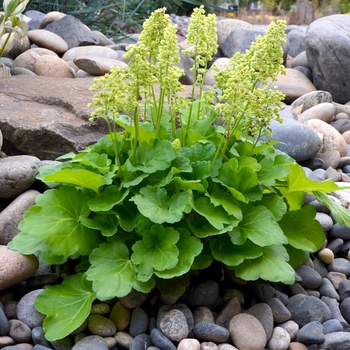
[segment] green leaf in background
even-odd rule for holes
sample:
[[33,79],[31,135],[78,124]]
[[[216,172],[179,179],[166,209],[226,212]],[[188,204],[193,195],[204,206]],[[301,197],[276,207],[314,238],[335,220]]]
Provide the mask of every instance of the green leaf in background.
[[129,193],[129,190],[120,190],[116,185],[111,185],[104,188],[98,196],[88,201],[88,203],[90,210],[95,211],[108,211],[112,209],[116,205],[122,203],[125,198]]
[[284,246],[269,246],[267,247],[263,247],[263,255],[255,259],[250,259],[245,261],[234,269],[236,276],[241,278],[247,281],[260,279],[273,282],[280,282],[286,284],[293,284],[295,280],[294,274],[295,272],[293,268],[287,263],[289,256]]
[[324,204],[331,212],[334,219],[338,224],[342,225],[346,225],[350,228],[350,211],[338,204],[333,201],[327,194],[317,191],[313,191],[313,192],[317,199],[318,200]]
[[213,178],[213,181],[221,184],[227,188],[231,193],[233,197],[242,202],[246,202],[254,200],[258,200],[262,198],[262,193],[259,185],[258,184],[258,180],[256,172],[254,168],[248,166],[244,166],[240,168],[237,159],[233,158],[223,164],[219,172],[219,175],[215,178]]
[[218,229],[213,226],[204,216],[199,215],[195,217],[194,217],[188,221],[189,226],[191,231],[196,237],[201,238],[206,238],[206,237],[218,235],[229,231],[233,229],[233,227],[237,225],[237,220],[233,218],[233,220],[234,224],[225,224],[222,229]]
[[195,257],[191,270],[195,271],[200,270],[206,269],[207,268],[213,263],[214,259],[209,244],[204,244],[201,253],[197,256]]
[[128,294],[131,290],[136,279],[136,273],[132,262],[129,257],[129,251],[126,245],[120,242],[101,243],[99,248],[94,249],[90,255],[89,261],[90,259],[91,267],[86,271],[87,279],[93,283],[93,288],[96,292],[96,297],[102,301],[114,298],[115,297],[122,297]]
[[92,229],[101,231],[101,235],[108,237],[113,235],[117,232],[119,221],[116,215],[112,212],[113,213],[93,213],[88,217],[84,216],[80,216],[80,222],[86,227]]
[[174,223],[180,221],[184,213],[188,213],[191,208],[191,201],[192,197],[190,191],[186,191],[178,192],[169,197],[166,190],[163,188],[147,186],[141,189],[139,194],[134,196],[130,200],[135,202],[136,205],[141,214],[151,219],[155,223],[161,224],[164,223]]
[[100,239],[97,231],[87,228],[81,224],[80,217],[89,215],[90,211],[87,204],[88,198],[86,198],[82,191],[70,186],[62,186],[58,189],[47,190],[36,198],[36,205],[29,208],[19,226],[19,230],[24,232],[38,239],[48,243],[49,247],[54,255],[70,257],[77,254],[82,255],[88,255],[94,248],[98,246]]
[[257,245],[263,247],[278,244],[287,244],[288,241],[279,225],[277,223],[272,213],[267,208],[260,205],[259,206],[247,205],[243,212],[243,219],[229,234],[233,243],[240,245],[244,243],[248,238]]
[[177,176],[172,179],[171,183],[174,187],[176,191],[180,191],[185,189],[202,192],[206,191],[200,180],[185,180]]
[[178,261],[179,254],[179,250],[176,245],[180,237],[179,232],[170,227],[165,228],[161,225],[157,224],[152,226],[150,230],[146,231],[143,235],[142,240],[135,243],[132,247],[133,252],[131,259],[138,269],[138,277],[142,282],[144,278],[147,281],[152,275],[154,271],[163,271],[175,267]]
[[135,157],[127,161],[128,171],[134,171],[139,170],[143,172],[148,174],[153,173],[160,170],[164,170],[171,166],[172,161],[176,158],[176,152],[172,145],[171,141],[162,140],[164,141],[156,141],[152,139],[147,142],[145,141],[138,146]]
[[45,290],[38,295],[34,305],[37,310],[46,316],[43,323],[43,327],[45,334],[45,338],[50,341],[53,341],[64,338],[74,330],[81,326],[88,316],[90,312],[92,304],[96,297],[91,284],[82,273],[70,276],[63,280],[62,285],[46,286]]
[[325,242],[326,237],[320,224],[319,221],[315,220],[316,210],[314,206],[308,205],[304,205],[301,209],[293,211],[288,211],[279,222],[279,224],[288,240],[290,245],[298,249],[306,250],[310,253],[317,251]]
[[301,265],[307,263],[307,262],[310,258],[310,253],[306,250],[294,248],[294,247],[288,244],[289,245],[285,245],[285,247],[288,253],[290,258],[288,262],[291,267],[296,268]]
[[75,169],[77,170],[69,169],[63,169],[50,175],[47,175],[44,179],[45,182],[57,182],[75,185],[87,188],[92,190],[97,193],[99,193],[99,188],[104,185],[110,184],[110,182],[103,176],[84,169]]
[[220,206],[215,207],[210,201],[210,199],[206,197],[200,197],[195,200],[193,208],[196,212],[206,218],[210,224],[218,230],[222,230],[225,226],[229,224],[235,227],[238,223],[238,220],[234,217],[230,215]]
[[253,244],[250,240],[246,240],[244,244],[238,246],[233,244],[230,238],[227,234],[223,234],[214,238],[210,243],[211,251],[215,259],[222,262],[227,266],[235,266],[240,264],[247,259],[252,259],[260,257],[263,253],[263,248]]
[[179,253],[178,257],[178,261],[175,267],[161,271],[155,271],[156,276],[166,279],[186,274],[191,268],[195,257],[199,255],[203,249],[203,245],[198,237],[191,236],[190,232],[186,230],[180,230],[180,237],[176,245],[178,249]]
[[171,282],[167,279],[157,278],[156,283],[159,290],[159,291],[165,295],[170,296],[176,296],[174,297],[180,296],[183,294],[190,283],[190,275],[188,274],[184,274],[184,275],[177,277],[171,278]]

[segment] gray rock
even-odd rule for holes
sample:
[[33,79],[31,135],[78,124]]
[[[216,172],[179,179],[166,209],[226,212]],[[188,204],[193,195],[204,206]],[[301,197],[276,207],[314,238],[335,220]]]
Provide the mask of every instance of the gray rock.
[[334,101],[333,100],[332,95],[327,91],[315,91],[305,94],[294,101],[291,105],[292,109],[296,109],[296,107],[300,107],[300,109],[299,114],[312,107],[318,104],[328,102],[330,103]]
[[[306,43],[308,60],[312,69],[313,75],[313,80],[315,87],[319,90],[325,90],[330,92],[335,102],[344,104],[350,100],[350,89],[348,87],[350,79],[350,72],[347,68],[348,57],[350,56],[350,23],[347,15],[333,15],[321,18],[311,23],[308,28],[306,34]],[[331,46],[332,50],[329,49]]]
[[229,337],[229,333],[228,329],[218,325],[207,322],[200,322],[195,325],[193,332],[196,338],[203,341],[208,341],[216,343],[222,343],[227,341]]
[[138,308],[133,309],[131,316],[130,324],[129,329],[129,334],[134,337],[140,334],[145,334],[148,326],[148,316],[146,312],[142,309],[140,307],[136,307]]
[[209,306],[214,303],[217,299],[219,294],[219,288],[218,283],[212,280],[208,280],[196,285],[190,286],[188,287],[183,296],[184,302],[190,307],[205,306]]
[[71,349],[72,350],[108,350],[107,344],[106,343],[102,336],[91,335],[83,338],[74,345]]
[[318,345],[318,349],[323,349],[342,350],[346,350],[350,348],[350,333],[348,332],[336,332],[334,333],[326,334],[325,337],[325,341],[319,344]]
[[36,196],[40,194],[40,192],[33,190],[27,190],[14,199],[4,210],[0,212],[0,245],[7,245],[19,232],[18,226],[19,222],[23,219],[23,215],[29,207],[33,205],[35,201]]
[[45,29],[50,31],[58,35],[62,38],[67,42],[69,48],[81,46],[94,45],[99,45],[99,41],[96,35],[84,25],[81,21],[71,15],[67,15],[62,18],[47,25]]
[[340,272],[345,274],[346,276],[350,276],[350,261],[344,258],[335,258],[332,263],[328,266],[328,271]]
[[291,57],[295,58],[297,55],[306,50],[306,46],[305,37],[306,33],[305,29],[302,28],[298,26],[294,26],[288,33],[286,39],[286,40],[288,44],[288,53]]
[[13,198],[17,196],[27,190],[35,181],[39,166],[42,164],[39,159],[33,156],[23,155],[19,155],[17,156],[8,157],[4,158],[0,158],[0,198]]
[[314,321],[309,323],[305,325],[298,331],[296,339],[297,341],[307,345],[313,344],[317,344],[321,343],[325,340],[325,336],[323,333],[323,327],[321,323],[317,321]]
[[321,149],[321,141],[318,135],[311,129],[300,122],[288,119],[284,119],[282,124],[273,120],[271,123],[272,135],[270,139],[281,142],[273,147],[286,153],[297,161],[304,161],[314,156]]
[[39,28],[39,26],[43,19],[45,15],[45,14],[39,11],[35,10],[29,10],[24,12],[24,15],[30,18],[30,20],[28,23],[28,30],[37,29]]
[[32,339],[31,336],[31,330],[27,325],[20,321],[16,319],[11,319],[13,320],[9,320],[10,327],[9,334],[15,341],[17,343],[30,343]]
[[318,272],[309,266],[307,265],[302,265],[298,267],[297,266],[296,271],[302,279],[303,280],[299,282],[302,287],[308,289],[314,289],[318,288],[321,284],[322,282],[322,278],[318,273]]
[[133,339],[130,345],[129,350],[143,350],[153,345],[150,336],[146,334],[140,334],[133,338]]
[[223,54],[227,57],[232,57],[235,53],[239,52],[244,53],[249,49],[251,45],[256,39],[259,35],[264,37],[265,31],[256,30],[248,28],[240,27],[242,28],[237,28],[232,31],[227,37],[222,47]]
[[189,333],[187,321],[185,315],[181,311],[176,309],[172,309],[165,314],[162,318],[159,325],[159,329],[163,332],[166,337],[173,341],[178,342],[187,337]]
[[[51,341],[51,346],[56,350],[72,350],[74,345],[74,342],[72,337],[69,336],[65,337],[65,338],[53,341]],[[101,350],[107,350],[104,348],[97,348],[99,347],[95,348]],[[83,347],[84,348],[79,348],[82,349],[88,350],[87,348]],[[92,350],[94,348],[88,348]]]
[[339,294],[336,291],[333,285],[329,279],[327,278],[323,278],[322,281],[321,285],[320,285],[318,290],[319,290],[321,296],[324,296],[332,298],[338,301],[340,300]]
[[262,325],[265,331],[267,341],[271,338],[273,330],[274,323],[274,319],[273,312],[270,306],[266,303],[259,303],[250,307],[246,312],[246,313],[251,315],[258,319]]
[[328,334],[330,333],[343,331],[343,327],[341,323],[338,319],[331,319],[323,323],[322,328],[323,326],[323,331],[322,329],[323,334]]
[[274,322],[276,323],[280,323],[288,321],[291,317],[291,313],[290,312],[282,302],[277,298],[271,298],[267,303],[271,309],[273,317]]
[[50,342],[46,340],[44,331],[43,330],[42,326],[36,326],[38,327],[34,327],[31,332],[32,334],[32,340],[34,344],[35,345],[39,345],[45,347],[50,347]]
[[42,326],[43,321],[45,316],[36,310],[34,306],[34,303],[37,297],[44,289],[38,289],[28,293],[21,298],[18,304],[17,311],[17,315],[18,319],[27,325],[32,329],[39,326]]
[[176,350],[176,347],[169,338],[166,337],[161,331],[156,328],[154,328],[151,332],[150,334],[151,340],[154,345],[160,349],[165,350]]
[[8,320],[3,309],[3,305],[0,301],[0,336],[5,336],[8,334],[10,327],[9,321]]
[[287,306],[288,309],[291,313],[291,320],[295,321],[300,327],[301,327],[310,322],[317,321],[321,323],[330,319],[331,317],[331,312],[326,304],[319,299],[313,296],[309,296],[298,294],[291,297]]

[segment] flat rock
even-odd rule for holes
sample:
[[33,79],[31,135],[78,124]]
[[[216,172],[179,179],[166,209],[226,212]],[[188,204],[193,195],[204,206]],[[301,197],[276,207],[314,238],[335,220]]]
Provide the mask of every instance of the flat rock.
[[12,76],[10,77],[2,78],[0,86],[0,109],[5,112],[0,114],[0,127],[4,140],[3,151],[8,154],[16,154],[20,152],[36,156],[41,159],[54,159],[60,155],[70,152],[76,152],[95,142],[106,134],[108,130],[103,119],[92,122],[88,121],[91,112],[86,106],[90,102],[95,93],[88,90],[93,85],[93,78],[76,79],[41,77]]
[[96,56],[83,56],[85,57],[80,57],[74,60],[74,62],[79,68],[92,75],[99,76],[106,75],[104,74],[110,73],[111,67],[116,66],[120,68],[120,69],[124,68],[128,68],[128,65],[120,60],[113,59]]
[[0,245],[0,291],[4,290],[21,282],[24,281],[34,274],[37,269],[39,265],[38,260],[35,255],[25,256],[17,252],[11,250],[5,246]]

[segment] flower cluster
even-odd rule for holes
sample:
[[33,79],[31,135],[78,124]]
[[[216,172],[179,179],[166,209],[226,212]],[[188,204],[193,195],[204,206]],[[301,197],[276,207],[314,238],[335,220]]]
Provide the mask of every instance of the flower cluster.
[[276,89],[269,89],[265,86],[258,88],[257,83],[267,85],[270,78],[274,81],[279,73],[284,73],[285,69],[283,65],[283,52],[285,21],[277,21],[277,23],[272,22],[267,31],[264,37],[259,36],[248,51],[243,54],[238,52],[231,58],[229,63],[225,69],[215,75],[216,83],[215,87],[223,92],[218,96],[219,102],[215,107],[217,111],[226,123],[230,134],[245,134],[260,135],[263,133],[270,135],[270,123],[273,118],[279,118],[278,114],[284,95]]

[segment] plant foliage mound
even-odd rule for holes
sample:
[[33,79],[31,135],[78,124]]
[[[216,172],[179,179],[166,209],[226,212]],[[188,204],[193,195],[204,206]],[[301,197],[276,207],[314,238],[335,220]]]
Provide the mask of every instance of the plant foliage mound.
[[246,54],[237,53],[225,69],[216,73],[216,86],[211,89],[204,86],[207,65],[217,50],[215,15],[206,15],[201,7],[194,10],[187,38],[191,48],[183,53],[194,58],[193,73],[194,81],[190,98],[181,97],[182,87],[178,79],[184,73],[177,65],[180,59],[175,27],[163,9],[156,10],[144,24],[144,29],[137,44],[129,46],[126,55],[130,60],[128,70],[113,68],[110,74],[96,79],[93,88],[98,91],[93,100],[93,118],[104,117],[111,129],[108,135],[78,154],[67,154],[60,165],[42,167],[38,178],[50,186],[27,212],[19,226],[20,232],[8,246],[24,254],[38,253],[44,263],[61,264],[69,259],[76,260],[76,274],[65,279],[61,285],[50,286],[38,296],[35,307],[46,316],[44,328],[48,340],[62,338],[80,326],[88,315],[93,301],[126,296],[132,289],[147,293],[156,287],[166,294],[181,295],[190,282],[190,275],[208,267],[217,260],[244,280],[263,280],[292,284],[296,278],[294,268],[307,261],[310,253],[315,252],[324,244],[325,236],[315,216],[315,208],[304,204],[304,192],[310,192],[327,205],[339,223],[350,223],[348,212],[328,199],[325,193],[339,189],[333,182],[314,182],[306,177],[303,169],[290,157],[274,148],[272,143],[259,142],[260,135],[270,135],[270,119],[279,119],[278,113],[283,95],[275,89],[255,88],[259,81],[264,85],[284,70],[282,63],[282,48],[284,41],[285,22],[271,23],[264,37],[258,37]]

